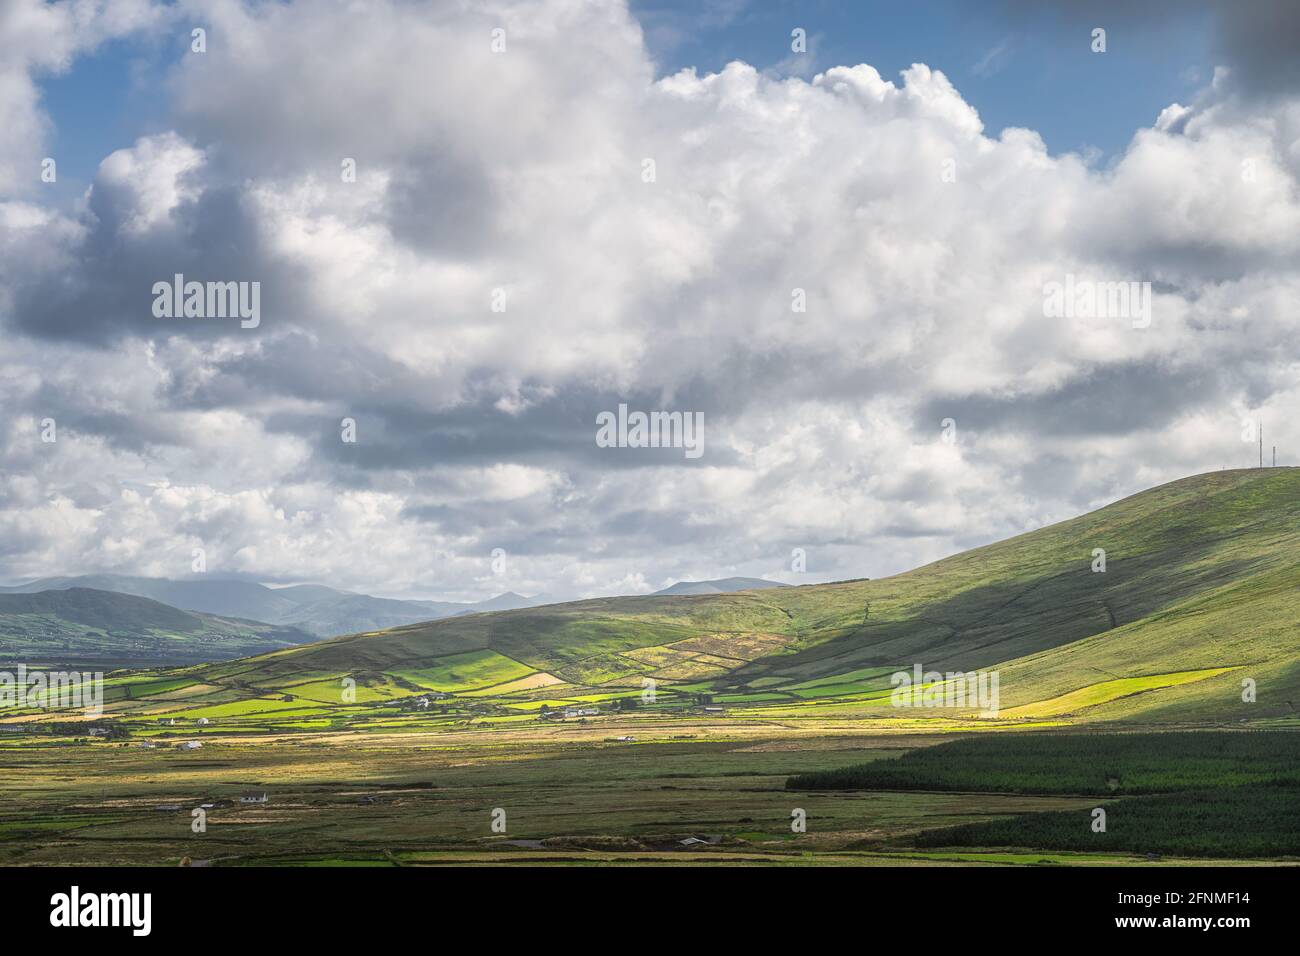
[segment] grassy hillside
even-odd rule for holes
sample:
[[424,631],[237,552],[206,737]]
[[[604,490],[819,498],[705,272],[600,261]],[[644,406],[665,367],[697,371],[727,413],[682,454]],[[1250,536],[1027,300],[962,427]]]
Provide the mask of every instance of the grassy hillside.
[[[728,719],[795,721],[805,718],[885,721],[901,728],[919,721],[971,726],[1039,726],[1118,719],[1160,723],[1289,722],[1300,699],[1300,642],[1295,637],[1300,574],[1300,469],[1262,469],[1209,473],[1152,489],[1086,515],[886,579],[706,595],[613,598],[477,615],[360,633],[176,675],[196,686],[185,706],[238,720],[370,720],[397,727],[412,719],[399,702],[432,690],[454,695],[440,711],[447,719],[532,720],[545,708],[635,706],[646,715],[707,705],[725,708]],[[1000,709],[994,721],[974,708],[899,708],[890,705],[890,674],[919,664],[928,671],[995,670],[1000,678]],[[345,706],[340,691],[346,678],[358,683],[356,699]],[[1256,681],[1258,702],[1242,702],[1244,678]],[[1093,572],[1094,548],[1106,550],[1106,571]],[[640,699],[648,679],[654,682],[654,701]]]
[[[1276,859],[1300,852],[1295,764],[1300,641],[1296,641],[1300,470],[1272,469],[1209,474],[1162,486],[1079,518],[886,579],[693,596],[618,598],[474,615],[352,635],[235,660],[108,675],[102,716],[17,706],[0,715],[0,753],[23,772],[1,787],[4,859],[23,863],[170,862],[197,852],[218,862],[444,864],[455,861],[584,862],[719,860],[749,863],[1135,863],[1154,853],[1192,863],[1205,859]],[[890,675],[918,664],[927,670],[988,669],[1000,675],[1000,709],[891,707]],[[249,785],[272,790],[273,807],[218,806],[210,834],[194,837],[185,807],[230,799]],[[510,807],[509,842],[488,828],[493,807]],[[807,811],[807,833],[790,830],[792,805]],[[1257,681],[1258,703],[1241,701],[1245,677]],[[1099,805],[1108,813],[1105,834],[1090,827]],[[1106,572],[1091,570],[1096,548],[1106,550]],[[83,727],[91,719],[110,734],[93,736]]]
[[[906,841],[922,847],[1008,847],[1095,852],[1170,853],[1205,857],[1294,856],[1300,849],[1300,734],[1289,732],[1196,731],[1151,733],[1055,733],[985,734],[836,769],[797,774],[786,782],[790,791],[858,790],[860,798],[874,792],[1090,795],[1093,806],[930,829]],[[1099,806],[1105,813],[1105,829],[1093,825]]]
[[509,593],[476,603],[396,600],[343,591],[318,585],[299,585],[275,589],[253,582],[197,576],[186,581],[108,574],[38,579],[19,586],[0,587],[0,594],[27,594],[73,588],[93,589],[143,597],[184,610],[227,618],[258,621],[306,632],[320,638],[390,627],[481,611],[535,606],[540,601]]
[[310,635],[295,629],[183,611],[149,599],[93,589],[73,588],[28,594],[0,594],[0,661],[7,663],[89,665],[104,667],[151,666],[221,660],[292,646],[311,639]]

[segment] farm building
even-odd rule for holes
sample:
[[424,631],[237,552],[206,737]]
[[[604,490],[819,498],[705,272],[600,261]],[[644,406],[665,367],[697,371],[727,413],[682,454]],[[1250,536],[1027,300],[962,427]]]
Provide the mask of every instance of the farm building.
[[264,791],[244,792],[239,798],[240,804],[263,804],[268,802],[268,794]]
[[187,741],[179,745],[178,744],[178,749],[187,751],[200,749],[203,745],[197,741]]

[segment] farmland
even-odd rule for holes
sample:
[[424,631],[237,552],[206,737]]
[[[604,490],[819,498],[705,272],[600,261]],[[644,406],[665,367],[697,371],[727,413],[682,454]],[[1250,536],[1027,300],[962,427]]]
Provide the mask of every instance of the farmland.
[[[7,863],[173,863],[187,856],[232,865],[683,862],[882,864],[1141,863],[1149,852],[1177,860],[1294,861],[1300,653],[1294,629],[1300,567],[1300,469],[1209,474],[1160,487],[1075,519],[890,578],[725,594],[611,598],[460,617],[341,637],[224,662],[109,674],[101,715],[14,706],[0,717],[0,856]],[[997,674],[1000,703],[927,706],[924,699],[975,670]],[[899,705],[895,673],[922,673],[920,705]],[[1114,826],[1093,834],[1089,814],[1105,800]],[[268,805],[240,806],[237,794],[254,786],[271,794]],[[204,809],[206,830],[191,831],[193,810]],[[1105,571],[1094,568],[1094,549],[1106,550]]]

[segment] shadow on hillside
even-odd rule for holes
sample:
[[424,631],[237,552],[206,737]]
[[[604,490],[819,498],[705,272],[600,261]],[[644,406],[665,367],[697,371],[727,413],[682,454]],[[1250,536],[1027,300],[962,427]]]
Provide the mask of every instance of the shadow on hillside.
[[769,673],[794,674],[813,679],[866,667],[894,667],[920,663],[928,670],[973,670],[1077,641],[1143,618],[1173,604],[1242,579],[1249,572],[1269,564],[1266,558],[1199,564],[1210,551],[1209,546],[1199,554],[1182,549],[1168,549],[1109,562],[1105,573],[1093,573],[1087,560],[1068,571],[1020,581],[969,588],[944,601],[928,604],[909,619],[861,623],[838,628],[840,634],[804,650],[734,670],[726,684],[742,686]]

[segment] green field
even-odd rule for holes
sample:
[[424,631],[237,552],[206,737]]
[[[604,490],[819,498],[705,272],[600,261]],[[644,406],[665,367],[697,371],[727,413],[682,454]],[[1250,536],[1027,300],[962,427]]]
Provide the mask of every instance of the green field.
[[[12,708],[0,714],[0,850],[10,862],[158,862],[204,853],[234,865],[269,861],[442,865],[479,859],[559,863],[702,858],[758,863],[1009,863],[1038,861],[1132,863],[1154,851],[1181,859],[1289,860],[1296,852],[1293,833],[1279,822],[1294,808],[1300,693],[1300,469],[1215,472],[1162,486],[1078,518],[886,579],[723,594],[603,599],[455,618],[342,637],[228,662],[110,675],[103,716]],[[153,806],[225,800],[251,784],[276,795],[268,808],[218,806],[200,852],[188,834],[188,813]],[[961,682],[959,670],[998,677],[998,708],[941,699]],[[1103,840],[1079,840],[1074,828],[1103,799],[1123,814]],[[895,673],[926,672],[915,707],[892,698]],[[493,807],[508,811],[504,835],[487,829]],[[807,812],[806,833],[790,829],[796,809]],[[1106,550],[1105,573],[1092,570],[1097,548]],[[1248,822],[1225,830],[1220,810]],[[88,735],[91,725],[112,731],[112,741]]]
[[236,658],[308,642],[312,636],[297,629],[182,610],[139,596],[85,588],[73,588],[29,593],[0,593],[0,664],[107,669],[168,665]]
[[1234,787],[1250,784],[1300,789],[1300,734],[1282,731],[1224,732],[1193,732],[1056,734],[1043,732],[970,738],[911,752],[900,758],[794,776],[786,784],[790,790],[894,790],[993,791],[1043,794],[1062,793],[1107,796],[1166,793],[1213,787]]
[[[568,698],[590,692],[634,696],[652,679],[662,706],[688,706],[703,693],[760,716],[797,717],[807,702],[848,705],[865,716],[899,715],[889,701],[890,674],[918,663],[940,672],[996,669],[1000,676],[1000,719],[1021,722],[1050,719],[1159,723],[1254,720],[1291,717],[1300,694],[1300,648],[1293,627],[1300,582],[1300,469],[1258,469],[1208,474],[1151,490],[1082,517],[883,580],[689,597],[614,598],[450,619],[327,640],[247,661],[194,671],[196,680],[238,678],[253,693],[308,681],[390,675],[418,690],[476,691],[508,708],[544,695]],[[480,692],[534,674],[565,686],[563,695],[535,687],[497,695]],[[1106,572],[1091,570],[1095,548],[1106,550]],[[1255,702],[1241,700],[1244,679],[1258,688]],[[964,720],[978,716],[974,707],[941,715]]]
[[1223,789],[1208,788],[1158,796],[1128,798],[1099,804],[1107,814],[1105,831],[1094,831],[1092,810],[1056,811],[935,829],[915,836],[916,845],[922,847],[1030,847],[1044,850],[1171,855],[1208,858],[1285,857],[1300,859],[1300,794],[1295,787],[1249,785]]
[[[790,791],[983,792],[1093,796],[1095,805],[1080,811],[1043,813],[927,831],[916,836],[915,846],[1030,847],[1057,850],[1096,850],[1210,856],[1300,856],[1300,734],[1282,731],[1186,731],[1155,733],[985,735],[912,751],[896,758],[794,775],[785,784]],[[1105,830],[1094,829],[1092,813],[1099,807],[1107,813]]]

